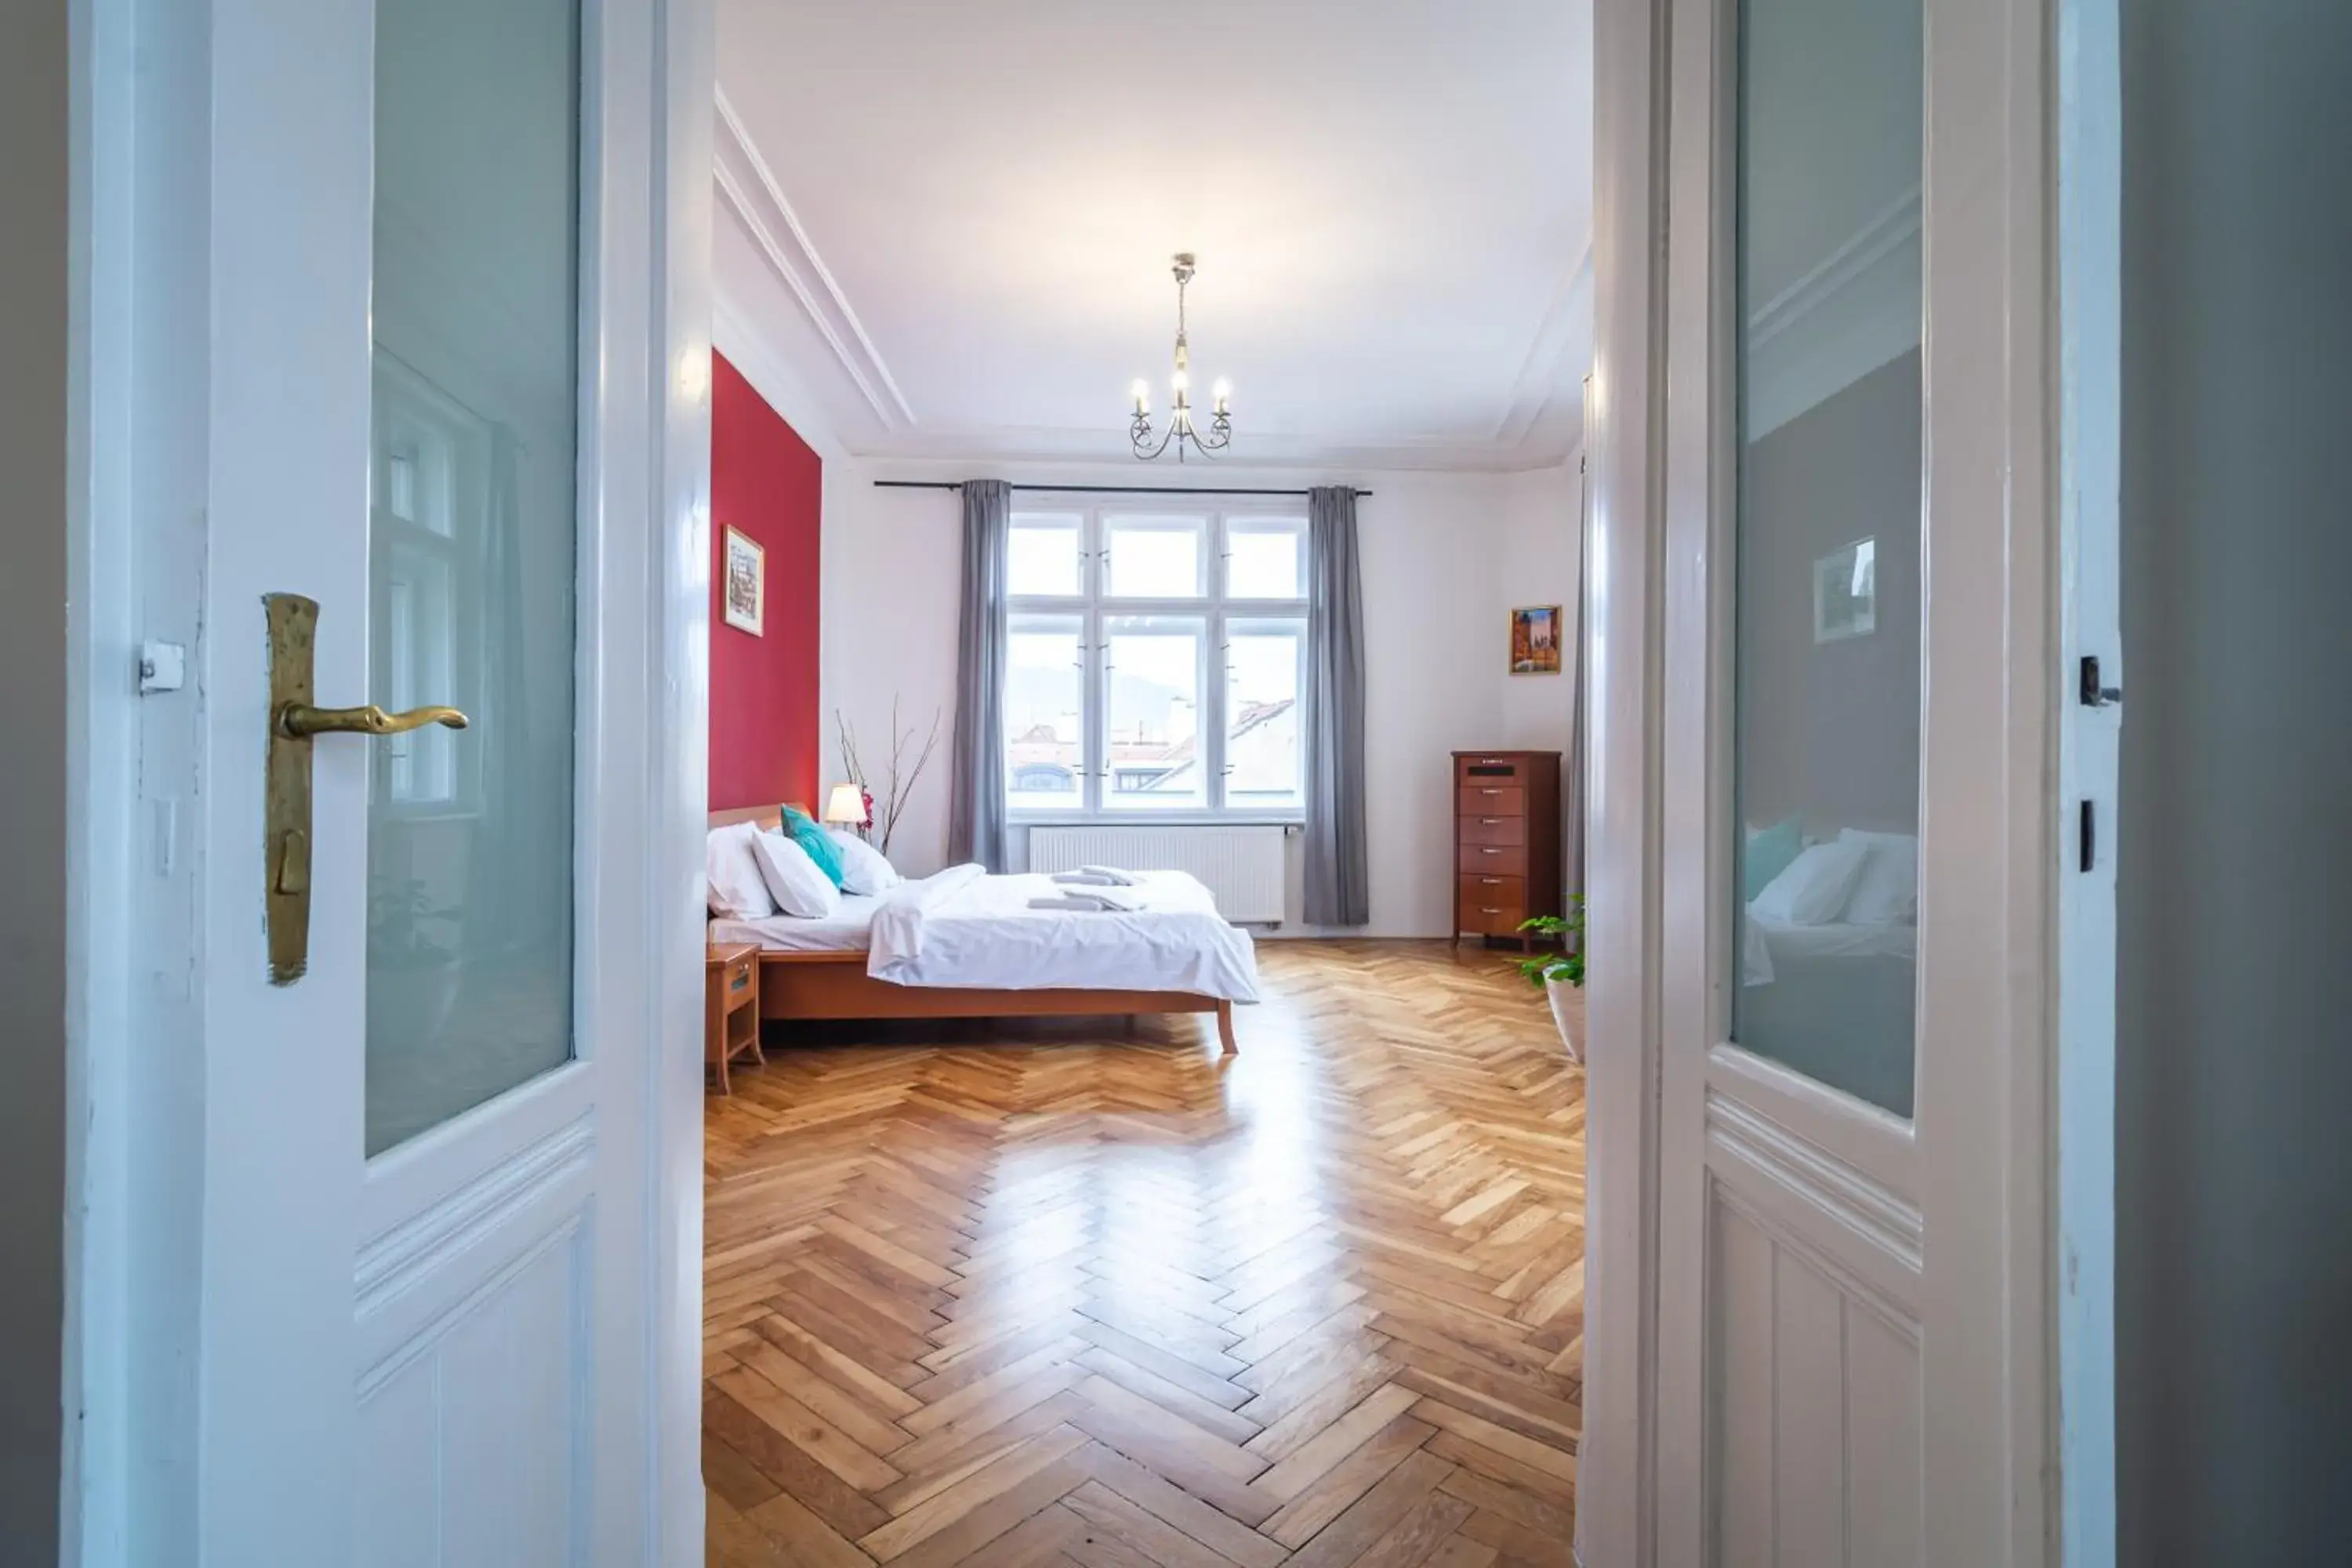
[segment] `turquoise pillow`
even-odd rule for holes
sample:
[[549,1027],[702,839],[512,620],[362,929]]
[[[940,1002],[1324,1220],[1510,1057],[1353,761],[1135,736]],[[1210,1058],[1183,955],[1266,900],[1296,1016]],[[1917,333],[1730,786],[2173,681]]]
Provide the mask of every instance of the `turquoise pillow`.
[[1749,833],[1745,852],[1743,901],[1752,900],[1792,864],[1803,849],[1801,816],[1792,816],[1771,826]]
[[798,807],[788,805],[782,807],[783,833],[796,843],[837,888],[843,884],[845,873],[839,850],[817,822]]

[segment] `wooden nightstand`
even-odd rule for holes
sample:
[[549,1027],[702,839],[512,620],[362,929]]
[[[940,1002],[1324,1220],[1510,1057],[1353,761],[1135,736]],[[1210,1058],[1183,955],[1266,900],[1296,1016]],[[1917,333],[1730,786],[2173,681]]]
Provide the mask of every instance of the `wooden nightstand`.
[[748,1052],[754,1063],[764,1064],[760,1043],[758,947],[748,944],[706,944],[706,1064],[715,1069],[719,1092],[730,1093],[729,1064]]

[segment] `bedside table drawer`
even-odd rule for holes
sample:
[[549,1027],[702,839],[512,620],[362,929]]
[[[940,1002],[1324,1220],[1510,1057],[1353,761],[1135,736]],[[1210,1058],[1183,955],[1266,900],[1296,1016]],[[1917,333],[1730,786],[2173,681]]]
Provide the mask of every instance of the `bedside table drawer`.
[[756,954],[747,954],[731,961],[723,966],[720,974],[720,994],[731,1004],[751,989],[756,963]]

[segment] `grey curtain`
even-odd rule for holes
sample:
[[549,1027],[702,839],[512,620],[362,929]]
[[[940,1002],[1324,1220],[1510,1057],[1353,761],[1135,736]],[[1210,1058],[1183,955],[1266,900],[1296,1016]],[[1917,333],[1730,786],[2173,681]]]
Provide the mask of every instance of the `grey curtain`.
[[1360,926],[1370,921],[1365,798],[1363,632],[1357,542],[1356,493],[1352,487],[1319,487],[1309,491],[1309,604],[1306,719],[1305,921],[1315,926]]
[[958,695],[952,745],[952,795],[950,822],[950,861],[954,864],[977,861],[991,872],[1003,872],[1006,862],[1006,795],[1003,759],[1003,667],[1006,647],[1011,487],[1005,480],[968,480],[961,487],[963,505],[962,570]]

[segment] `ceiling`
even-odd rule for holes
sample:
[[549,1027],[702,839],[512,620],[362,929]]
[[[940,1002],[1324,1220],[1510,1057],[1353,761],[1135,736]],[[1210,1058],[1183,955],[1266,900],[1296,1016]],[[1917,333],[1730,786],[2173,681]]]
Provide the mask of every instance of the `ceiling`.
[[1225,462],[1516,469],[1559,462],[1576,444],[1592,334],[1591,0],[1189,0],[1168,6],[1045,0],[980,7],[941,0],[720,0],[719,130],[720,346],[791,365],[852,454],[1094,459],[1125,455],[1128,387],[1142,376],[1164,412],[1176,308],[1170,254],[1199,254],[1190,300],[1194,386],[1230,378],[1236,433]]

